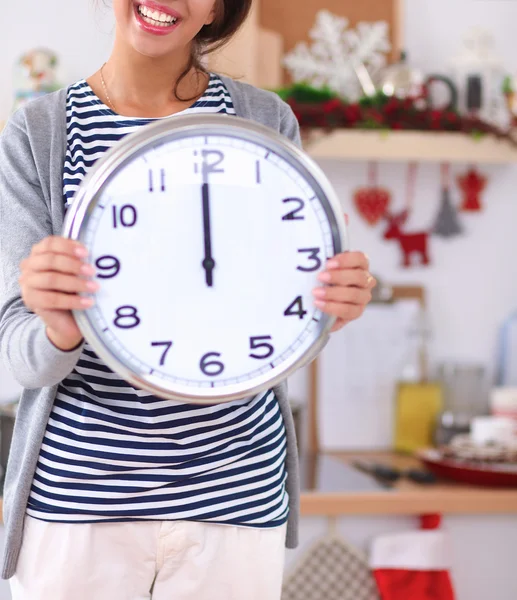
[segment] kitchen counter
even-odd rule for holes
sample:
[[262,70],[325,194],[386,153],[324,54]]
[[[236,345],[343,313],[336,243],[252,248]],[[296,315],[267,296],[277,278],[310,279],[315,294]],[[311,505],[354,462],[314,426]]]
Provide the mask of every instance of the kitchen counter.
[[[355,459],[374,461],[402,469],[420,467],[419,461],[412,457],[386,453],[330,453],[312,457],[306,457],[302,461],[302,483],[301,516],[379,515],[419,515],[432,513],[449,514],[517,514],[517,489],[491,488],[478,487],[447,481],[439,481],[433,484],[418,484],[404,478],[391,487],[385,487],[377,482],[374,478],[355,469],[351,464]],[[0,519],[2,516],[2,502],[0,498]]]
[[302,487],[301,510],[302,516],[377,515],[419,515],[431,513],[450,514],[517,514],[517,489],[491,488],[478,487],[441,480],[433,484],[417,484],[403,477],[391,488],[385,487],[375,482],[374,478],[357,470],[351,466],[352,460],[359,459],[375,461],[402,469],[421,467],[420,461],[412,457],[386,453],[341,453],[337,454],[323,454],[315,458],[302,460]]

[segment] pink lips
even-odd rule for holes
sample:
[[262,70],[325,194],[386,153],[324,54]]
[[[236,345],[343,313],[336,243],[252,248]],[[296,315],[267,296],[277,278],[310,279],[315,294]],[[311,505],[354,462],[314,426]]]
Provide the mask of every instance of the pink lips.
[[[151,34],[163,36],[168,34],[172,31],[176,29],[181,19],[181,15],[167,7],[152,1],[153,0],[145,0],[147,1],[135,3],[134,7],[135,17],[140,28]],[[152,10],[167,14],[177,19],[176,23],[173,25],[165,27],[152,25],[143,19],[138,10],[139,6],[144,6]]]

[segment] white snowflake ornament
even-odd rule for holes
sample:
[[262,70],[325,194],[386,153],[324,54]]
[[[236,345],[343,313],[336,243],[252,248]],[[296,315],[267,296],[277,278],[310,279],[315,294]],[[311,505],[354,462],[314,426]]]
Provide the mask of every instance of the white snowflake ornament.
[[[353,101],[362,96],[365,88],[370,89],[370,93],[374,91],[368,77],[373,75],[386,65],[386,53],[392,49],[388,37],[388,24],[382,21],[371,23],[362,22],[358,24],[356,29],[349,29],[349,19],[338,16],[326,10],[320,10],[317,15],[315,24],[309,34],[314,43],[310,48],[306,43],[300,42],[284,59],[284,63],[295,82],[307,82],[317,88],[327,86],[335,92]],[[367,66],[368,73],[364,72]]]

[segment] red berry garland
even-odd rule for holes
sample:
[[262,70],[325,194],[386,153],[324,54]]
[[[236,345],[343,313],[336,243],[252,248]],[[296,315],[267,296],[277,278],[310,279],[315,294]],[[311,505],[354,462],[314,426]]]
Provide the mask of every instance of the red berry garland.
[[366,97],[356,103],[349,103],[325,90],[318,90],[298,84],[291,88],[278,92],[292,108],[302,129],[320,128],[330,130],[338,128],[435,131],[455,131],[478,136],[485,134],[493,135],[501,139],[505,139],[511,144],[517,147],[517,141],[509,133],[472,115],[463,115],[449,108],[440,109],[429,107],[422,99],[387,97],[382,92],[372,97]]

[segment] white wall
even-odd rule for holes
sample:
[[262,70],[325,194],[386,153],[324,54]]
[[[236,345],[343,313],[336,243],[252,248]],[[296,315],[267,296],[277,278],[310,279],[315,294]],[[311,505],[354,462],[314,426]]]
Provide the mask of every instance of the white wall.
[[[446,242],[433,238],[431,247],[434,265],[430,268],[405,271],[398,268],[399,255],[397,246],[380,241],[380,231],[368,229],[350,208],[350,191],[367,180],[365,165],[348,165],[330,161],[323,164],[343,201],[343,207],[352,214],[352,243],[370,255],[374,271],[392,282],[414,282],[424,284],[429,291],[430,314],[434,332],[431,351],[435,361],[449,358],[481,361],[491,364],[494,354],[496,329],[507,314],[517,307],[517,279],[514,266],[517,243],[514,228],[517,221],[517,167],[482,168],[490,177],[485,213],[465,219],[467,233],[463,239]],[[0,121],[8,116],[12,100],[11,68],[20,54],[35,46],[49,46],[61,56],[64,84],[91,75],[109,55],[113,24],[108,11],[91,9],[91,0],[75,2],[25,0],[22,11],[30,13],[31,19],[20,19],[20,6],[15,3],[6,3],[2,10],[3,29],[0,41]],[[411,0],[407,3],[406,26],[406,45],[411,61],[429,72],[446,72],[446,62],[458,51],[462,33],[471,25],[484,25],[497,34],[499,50],[507,69],[517,74],[517,44],[515,40],[515,24],[517,20],[517,0]],[[483,600],[487,598],[514,600],[517,596],[517,576],[512,562],[517,552],[517,529],[514,517],[456,517],[447,520],[453,539],[456,558],[455,575],[459,600]],[[439,172],[436,165],[428,165],[420,168],[415,211],[410,226],[418,229],[427,227],[436,214],[439,198]],[[347,519],[342,521],[341,529],[351,541],[365,548],[372,536],[382,532],[413,527],[412,519]],[[405,188],[405,165],[381,165],[381,182],[392,188],[397,202],[402,202]],[[306,519],[301,528],[304,543],[325,531],[324,521],[316,519]],[[6,394],[8,378],[0,366],[0,398]],[[300,394],[304,395],[303,376],[295,382]],[[8,600],[7,592],[0,587],[0,600]],[[461,172],[464,167],[459,165],[454,172]]]
[[[370,254],[374,271],[390,281],[421,283],[427,287],[430,298],[430,316],[434,331],[431,347],[432,358],[440,360],[450,357],[467,360],[479,360],[491,365],[494,355],[496,329],[507,314],[517,307],[517,278],[512,276],[513,256],[517,246],[517,238],[512,235],[517,216],[517,205],[514,201],[517,178],[517,167],[481,167],[491,177],[486,196],[486,212],[465,219],[466,234],[462,240],[443,241],[433,237],[431,244],[434,265],[426,269],[401,270],[398,266],[399,254],[397,244],[382,241],[380,228],[370,229],[359,219],[351,206],[351,190],[366,182],[366,166],[324,161],[323,165],[342,199],[344,209],[352,214],[352,244]],[[64,4],[58,0],[42,3],[30,1],[31,19],[18,26],[19,10],[14,3],[6,3],[2,18],[11,27],[0,38],[0,121],[8,116],[12,100],[12,65],[23,52],[35,46],[49,46],[60,55],[65,84],[91,75],[109,55],[113,23],[108,8],[92,8],[93,0]],[[429,72],[447,72],[447,63],[459,51],[461,35],[471,26],[484,25],[497,34],[498,50],[508,71],[517,73],[517,45],[512,24],[517,20],[517,3],[509,0],[410,0],[406,10],[406,45],[411,62]],[[438,165],[426,165],[419,170],[415,211],[407,229],[427,228],[437,212],[440,192]],[[392,189],[395,202],[404,203],[406,165],[385,164],[380,166],[380,181]],[[4,372],[0,370],[0,387],[6,387]],[[458,165],[453,172],[464,172],[464,165]]]
[[[63,83],[67,84],[90,75],[108,58],[111,45],[111,34],[113,30],[113,21],[110,10],[103,7],[104,0],[97,0],[99,7],[94,9],[95,0],[65,3],[59,0],[49,0],[45,2],[26,0],[21,7],[18,3],[6,3],[2,13],[2,33],[0,40],[0,120],[5,119],[11,109],[13,96],[12,77],[12,68],[18,58],[28,50],[38,47],[47,47],[58,53],[63,71]],[[30,19],[21,19],[20,10],[30,13]]]

